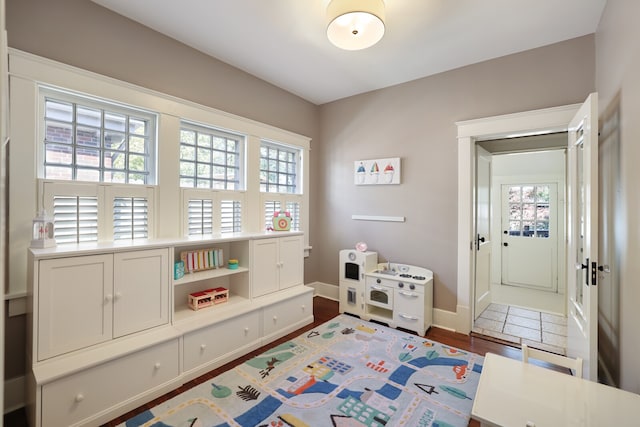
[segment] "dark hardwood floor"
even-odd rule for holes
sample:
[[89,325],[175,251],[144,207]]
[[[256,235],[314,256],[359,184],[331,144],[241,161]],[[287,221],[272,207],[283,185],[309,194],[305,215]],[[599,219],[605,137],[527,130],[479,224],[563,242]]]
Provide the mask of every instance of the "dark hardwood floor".
[[[331,319],[339,314],[338,302],[319,297],[314,297],[314,319],[313,323],[229,363],[209,372],[154,400],[103,425],[109,427],[115,426],[141,412],[169,399],[242,363],[274,346],[293,338]],[[431,327],[425,337],[438,342],[482,355],[490,352],[517,359],[521,359],[521,349],[476,337],[453,332],[443,329]],[[4,422],[5,427],[21,427],[26,425],[23,410],[5,415]],[[468,426],[480,426],[472,419]]]

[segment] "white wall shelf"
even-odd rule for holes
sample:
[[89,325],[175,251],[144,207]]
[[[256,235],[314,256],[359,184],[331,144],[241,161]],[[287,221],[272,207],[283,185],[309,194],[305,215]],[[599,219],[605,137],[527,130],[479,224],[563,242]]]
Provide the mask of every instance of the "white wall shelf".
[[365,215],[356,215],[352,215],[352,220],[374,221],[389,222],[405,222],[405,216],[387,216]]

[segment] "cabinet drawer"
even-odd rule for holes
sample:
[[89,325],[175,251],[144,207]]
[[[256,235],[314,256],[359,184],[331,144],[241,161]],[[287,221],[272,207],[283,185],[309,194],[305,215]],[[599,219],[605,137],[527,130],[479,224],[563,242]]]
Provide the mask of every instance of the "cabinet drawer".
[[272,334],[291,326],[308,316],[313,314],[313,299],[312,291],[289,299],[276,303],[264,308],[263,317],[264,336],[267,338]]
[[179,375],[179,340],[172,340],[63,378],[42,386],[42,427],[70,426],[150,389],[170,381]]
[[184,370],[187,371],[214,360],[226,354],[255,342],[259,339],[259,311],[254,311],[238,317],[189,333],[184,336]]
[[393,317],[396,326],[415,331],[420,331],[424,322],[424,294],[420,289],[416,290],[395,290],[394,312]]

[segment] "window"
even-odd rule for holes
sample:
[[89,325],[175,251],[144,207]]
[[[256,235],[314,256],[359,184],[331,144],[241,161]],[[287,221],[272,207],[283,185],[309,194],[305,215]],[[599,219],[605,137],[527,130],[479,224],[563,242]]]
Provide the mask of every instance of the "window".
[[65,196],[59,195],[53,197],[54,238],[58,244],[72,243],[95,242],[98,240],[98,201],[97,197],[91,196]]
[[146,198],[138,197],[115,197],[113,204],[113,240],[132,239],[146,239],[148,236],[148,202]]
[[226,190],[244,190],[244,137],[242,136],[188,123],[182,122],[180,134],[180,187],[202,188]]
[[49,89],[42,89],[44,96],[44,177],[48,179],[139,184],[152,184],[155,180],[155,165],[154,161],[156,126],[156,116],[152,113],[110,103],[100,100],[87,98]]
[[244,194],[240,192],[214,191],[199,189],[183,189],[183,195],[184,205],[183,209],[184,215],[184,231],[185,235],[202,235],[218,233],[222,234],[226,233],[243,232],[243,215],[242,208],[244,200]]
[[188,235],[194,235],[213,234],[213,201],[204,199],[190,199],[188,202]]
[[225,233],[242,232],[242,205],[240,201],[234,200],[221,200],[220,221],[220,229],[221,233]]
[[56,181],[42,180],[40,184],[43,197],[43,208],[54,216],[54,237],[57,244],[63,244],[132,239],[144,239],[153,237],[153,210],[156,187],[107,184],[82,183],[66,181]]
[[510,185],[508,189],[509,231],[509,235],[513,236],[536,237],[549,238],[550,206],[550,185]]
[[273,230],[273,218],[277,212],[281,212],[281,206],[285,205],[285,212],[289,213],[291,220],[291,231],[300,231],[300,203],[296,202],[282,202],[275,200],[269,200],[264,202],[265,226],[265,230]]
[[299,173],[300,149],[295,148],[271,142],[262,141],[260,151],[260,191],[268,193],[283,193],[296,194],[300,193],[299,182]]

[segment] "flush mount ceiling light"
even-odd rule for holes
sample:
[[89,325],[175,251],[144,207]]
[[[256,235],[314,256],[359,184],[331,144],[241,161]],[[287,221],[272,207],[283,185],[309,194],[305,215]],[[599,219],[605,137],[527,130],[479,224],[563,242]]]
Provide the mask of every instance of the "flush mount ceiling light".
[[384,4],[382,0],[332,0],[327,8],[328,25],[327,30],[327,35],[330,41],[339,48],[347,50],[358,50],[367,48],[375,44],[381,39],[384,34],[385,29],[384,20]]

